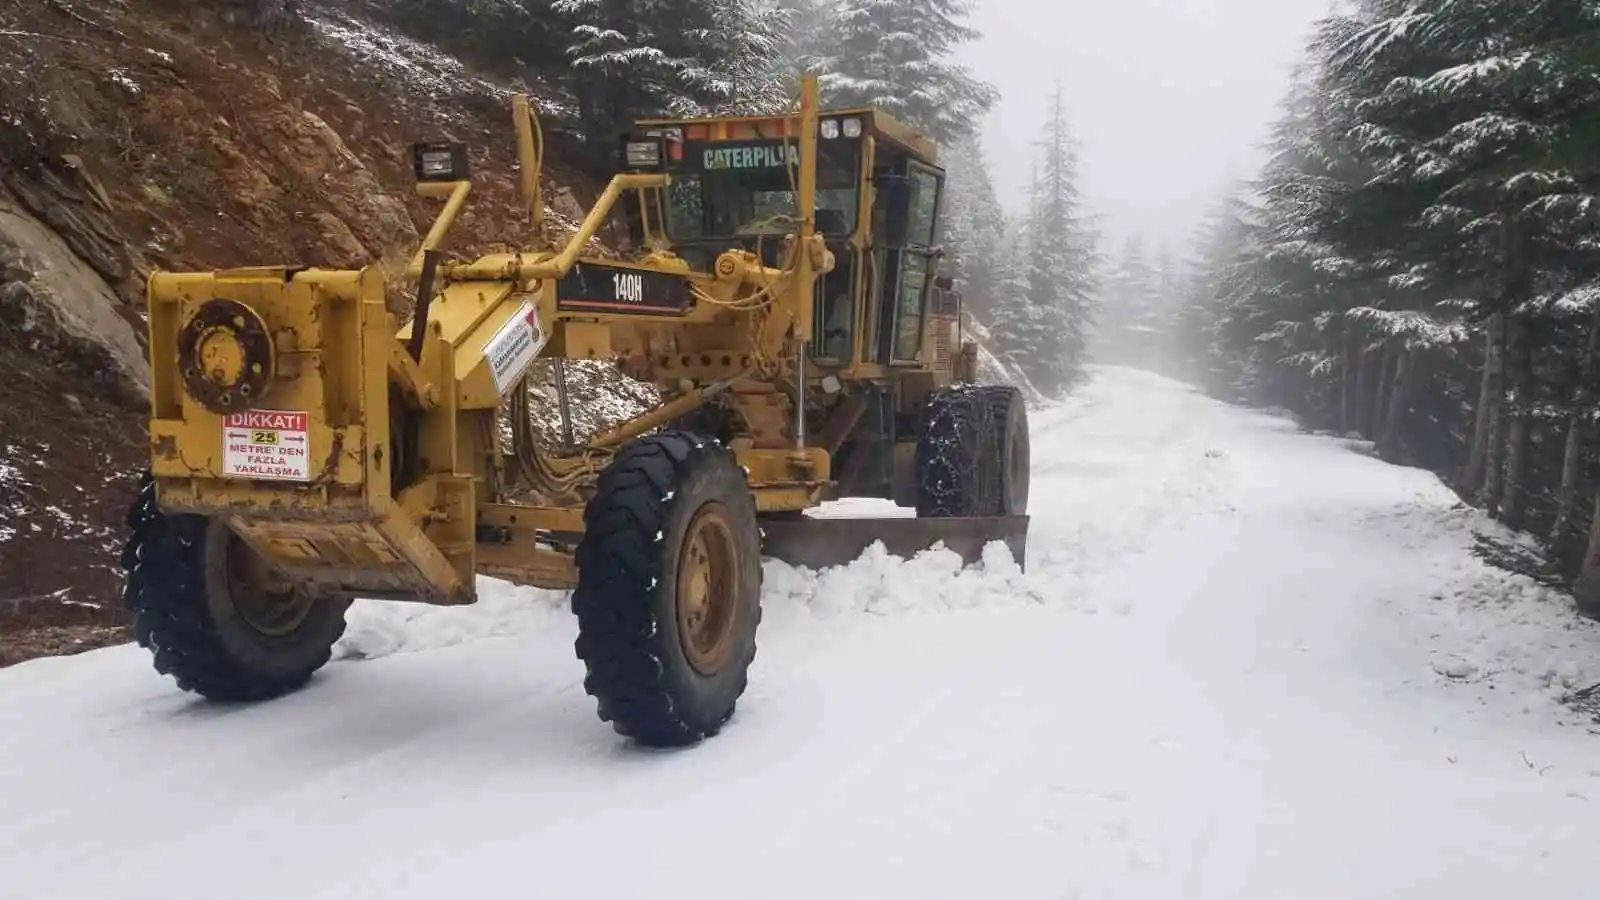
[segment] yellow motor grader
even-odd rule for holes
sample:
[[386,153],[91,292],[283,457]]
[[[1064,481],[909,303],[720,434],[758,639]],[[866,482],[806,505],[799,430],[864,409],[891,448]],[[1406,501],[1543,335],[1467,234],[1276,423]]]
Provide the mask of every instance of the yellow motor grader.
[[[959,341],[959,297],[939,271],[935,242],[944,176],[930,140],[874,109],[819,110],[814,79],[803,80],[798,111],[772,116],[639,121],[621,143],[618,172],[564,248],[445,260],[439,249],[471,192],[463,146],[428,142],[413,147],[418,191],[444,205],[405,274],[417,283],[415,315],[401,328],[388,307],[383,273],[280,266],[152,275],[148,286],[152,462],[129,518],[125,602],[136,615],[137,639],[180,687],[217,701],[261,701],[299,688],[328,661],[353,598],[459,605],[474,603],[478,574],[571,593],[588,691],[617,731],[653,747],[689,744],[717,732],[732,714],[754,655],[764,555],[814,567],[850,562],[876,540],[902,557],[941,543],[971,562],[994,540],[1023,557],[1029,465],[1026,408],[1014,387],[975,385],[975,346]],[[562,360],[602,360],[660,389],[661,404],[574,447],[538,440],[528,398],[531,363],[552,358],[565,416]],[[542,133],[524,96],[511,102],[530,226],[540,234]],[[841,497],[884,497],[917,514],[864,519],[815,517],[806,511]],[[621,210],[644,248],[627,261],[583,255],[593,238]]]

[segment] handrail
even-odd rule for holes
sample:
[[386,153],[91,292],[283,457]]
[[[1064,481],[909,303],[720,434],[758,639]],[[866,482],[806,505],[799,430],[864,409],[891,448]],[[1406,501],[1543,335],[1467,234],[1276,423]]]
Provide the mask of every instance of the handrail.
[[427,183],[418,187],[418,191],[425,196],[436,196],[448,188],[449,192],[447,201],[409,263],[406,274],[408,278],[419,278],[422,273],[424,257],[428,251],[437,250],[443,239],[454,223],[464,205],[471,190],[471,182],[465,180],[447,183]]
[[[665,174],[617,174],[592,207],[578,230],[559,253],[552,255],[541,253],[528,257],[520,255],[489,257],[481,261],[448,263],[440,266],[440,273],[447,281],[466,280],[505,280],[558,279],[568,274],[585,248],[605,224],[619,199],[626,190],[665,187],[668,180]],[[424,249],[433,249],[453,222],[465,197],[465,191],[457,188],[424,243]],[[419,250],[406,272],[408,278],[420,277],[423,250]]]

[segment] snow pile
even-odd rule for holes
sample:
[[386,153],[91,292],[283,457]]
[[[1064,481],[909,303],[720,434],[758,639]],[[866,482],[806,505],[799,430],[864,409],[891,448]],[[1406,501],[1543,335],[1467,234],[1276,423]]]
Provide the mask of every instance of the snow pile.
[[536,633],[565,626],[568,616],[568,593],[521,588],[496,579],[481,577],[477,579],[478,603],[465,607],[437,607],[415,604],[358,600],[347,614],[347,631],[334,650],[335,660],[368,660],[399,654],[446,648],[492,638]]
[[988,328],[969,315],[962,318],[963,340],[971,340],[977,344],[977,375],[979,383],[994,384],[1008,384],[1019,388],[1030,406],[1042,405],[1046,400],[1023,371],[1003,360],[990,349],[993,343],[992,335]]
[[1443,547],[1432,555],[1430,570],[1440,576],[1441,586],[1428,595],[1434,605],[1425,612],[1437,627],[1430,633],[1433,670],[1447,679],[1560,703],[1600,680],[1600,623],[1580,617],[1571,595],[1538,583],[1530,577],[1495,568],[1462,552],[1479,532],[1500,540],[1527,544],[1532,538],[1511,533],[1476,510],[1461,508],[1431,511],[1409,504],[1398,512],[1406,531],[1436,537]]
[[1475,521],[1429,473],[1386,465],[1275,418],[1230,407],[1150,376],[1106,369],[1077,405],[1034,418],[1034,522],[1026,576],[998,545],[966,571],[940,549],[900,562],[875,549],[853,565],[817,574],[768,562],[761,649],[732,723],[718,738],[683,753],[639,753],[598,720],[571,645],[577,629],[563,596],[482,579],[476,609],[357,604],[340,659],[390,659],[330,665],[304,692],[259,706],[205,706],[156,675],[145,652],[130,646],[0,671],[0,868],[13,895],[95,900],[158,884],[167,894],[268,900],[484,893],[517,881],[534,847],[545,892],[584,894],[625,845],[633,868],[654,873],[664,899],[697,894],[705,846],[727,848],[725,882],[760,886],[763,898],[1016,896],[1338,900],[1373,897],[1594,897],[1594,815],[1600,788],[1594,726],[1538,698],[1593,674],[1600,637],[1560,598],[1470,556]]
[[1021,605],[1058,604],[1066,599],[1044,574],[1025,574],[1002,542],[991,543],[985,550],[980,564],[964,568],[960,557],[940,544],[907,560],[889,554],[881,542],[874,544],[856,562],[820,571],[796,567],[774,560],[764,560],[763,605],[769,608],[797,607],[817,616],[835,616],[853,613],[884,615]]

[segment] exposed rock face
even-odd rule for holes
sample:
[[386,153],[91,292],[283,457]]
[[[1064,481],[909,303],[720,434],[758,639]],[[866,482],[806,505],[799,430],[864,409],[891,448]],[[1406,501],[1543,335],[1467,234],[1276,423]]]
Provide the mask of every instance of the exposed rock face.
[[0,191],[0,326],[14,330],[16,339],[44,359],[55,359],[59,365],[76,369],[87,382],[134,405],[148,398],[148,371],[140,339],[126,314],[126,306],[113,288],[59,235],[14,201],[8,193]]
[[[409,149],[412,141],[445,138],[469,144],[474,175],[473,201],[446,243],[447,252],[469,255],[526,240],[525,215],[517,198],[508,91],[427,46],[360,19],[345,0],[110,0],[104,3],[0,3],[0,392],[0,666],[37,653],[87,648],[122,636],[117,565],[127,504],[147,457],[148,366],[145,359],[144,287],[152,270],[201,271],[244,265],[379,266],[391,277],[393,306],[402,310],[412,301],[396,277],[440,206],[413,193]],[[593,188],[552,158],[545,191],[565,212],[551,217],[558,227],[594,198]],[[578,394],[615,373],[582,373],[573,378]],[[584,401],[585,416],[602,407]]]

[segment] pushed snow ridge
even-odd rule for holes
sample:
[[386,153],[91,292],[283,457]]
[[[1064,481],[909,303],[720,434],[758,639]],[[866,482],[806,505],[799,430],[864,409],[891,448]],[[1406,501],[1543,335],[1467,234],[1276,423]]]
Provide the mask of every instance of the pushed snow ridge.
[[[765,898],[998,896],[1345,900],[1358,896],[1593,898],[1595,804],[1600,802],[1599,712],[1587,687],[1600,679],[1600,628],[1573,616],[1570,599],[1486,566],[1471,553],[1474,533],[1491,529],[1426,472],[1390,466],[1278,416],[1226,406],[1152,374],[1106,368],[1072,400],[1032,414],[1034,468],[1027,572],[998,544],[969,569],[939,548],[899,561],[875,548],[851,565],[816,573],[767,562],[764,616],[749,688],[722,734],[686,751],[642,753],[601,724],[583,687],[566,596],[481,580],[481,604],[460,610],[358,603],[336,660],[303,691],[256,707],[211,707],[177,691],[135,646],[28,663],[0,672],[0,895],[78,900],[164,895],[258,900],[498,894],[535,876],[541,895],[622,895],[619,861],[664,897],[704,896],[706,853],[715,851],[718,882]],[[848,503],[823,515],[889,512]]]

